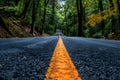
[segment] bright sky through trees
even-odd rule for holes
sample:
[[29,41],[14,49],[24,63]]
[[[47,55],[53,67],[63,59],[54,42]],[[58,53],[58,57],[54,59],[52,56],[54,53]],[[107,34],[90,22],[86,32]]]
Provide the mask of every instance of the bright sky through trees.
[[58,0],[58,2],[60,5],[60,10],[64,10],[65,1],[61,0]]

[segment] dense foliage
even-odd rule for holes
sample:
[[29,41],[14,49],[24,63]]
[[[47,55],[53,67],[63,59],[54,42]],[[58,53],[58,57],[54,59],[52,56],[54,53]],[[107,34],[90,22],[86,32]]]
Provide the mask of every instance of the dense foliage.
[[12,17],[17,17],[21,18],[21,21],[22,25],[26,25],[30,24],[31,26],[31,28],[30,33],[33,34],[34,33],[34,29],[38,30],[41,34],[46,33],[52,35],[54,35],[56,31],[56,29],[61,29],[64,35],[73,36],[97,37],[106,37],[110,35],[120,31],[120,0],[0,0],[0,10],[4,10],[10,12]]

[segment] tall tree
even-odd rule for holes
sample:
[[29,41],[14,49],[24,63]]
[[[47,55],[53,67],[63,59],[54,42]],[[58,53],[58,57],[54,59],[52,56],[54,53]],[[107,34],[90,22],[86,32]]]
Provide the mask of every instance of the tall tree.
[[32,21],[30,33],[33,35],[35,23],[36,15],[39,3],[40,0],[31,0],[33,1],[32,14]]
[[32,0],[25,0],[25,4],[24,2],[25,5],[23,10],[21,14],[20,13],[20,17],[25,18],[25,16],[27,12],[28,7],[31,1]]
[[50,0],[44,0],[44,9],[42,22],[42,30],[41,34],[43,34],[45,24],[46,18],[46,11],[47,5],[49,1]]
[[[99,0],[99,8],[101,13],[103,10],[103,5],[102,1],[104,0]],[[105,22],[106,21],[102,20],[101,25],[102,31],[103,36],[104,34]],[[101,14],[102,18],[104,16],[102,12]]]
[[65,21],[66,25],[65,23],[66,27],[65,25],[67,34],[68,36],[68,30],[69,32],[68,27],[67,16],[66,12],[67,13],[66,9],[65,8],[65,14],[64,12],[65,16]]
[[[112,32],[116,31],[114,30],[115,28],[114,29],[115,21],[114,15],[112,15],[111,20],[112,25],[111,26]],[[109,0],[110,4],[110,6],[111,12],[114,11],[114,5],[113,0]]]
[[78,36],[80,36],[81,38],[82,34],[82,10],[83,12],[82,8],[83,10],[82,4],[82,0],[76,0],[77,9],[78,17]]
[[[69,32],[68,28],[68,24],[67,17],[67,6],[68,8],[67,4],[67,2],[65,7],[64,5],[64,20],[66,32],[66,35],[68,35],[68,30]],[[62,5],[63,7],[63,2]],[[62,3],[62,0],[61,1]],[[68,4],[69,4],[69,3],[68,2]]]
[[34,28],[35,16],[35,0],[33,0],[33,4],[32,13],[32,21],[30,33],[33,35]]
[[55,27],[54,32],[56,31],[55,20],[55,6],[56,0],[52,0],[52,26],[54,26]]
[[118,13],[119,21],[119,26],[120,24],[120,4],[119,0],[117,0],[117,4],[118,10],[119,15]]

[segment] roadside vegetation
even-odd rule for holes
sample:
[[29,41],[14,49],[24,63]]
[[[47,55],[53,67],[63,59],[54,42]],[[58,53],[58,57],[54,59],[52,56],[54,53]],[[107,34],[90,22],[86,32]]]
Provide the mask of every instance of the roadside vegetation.
[[75,36],[90,37],[99,38],[116,39],[120,39],[120,1],[118,0],[0,0],[0,37],[25,37],[38,36],[51,35],[55,35],[56,29],[61,29],[64,35],[71,36]]

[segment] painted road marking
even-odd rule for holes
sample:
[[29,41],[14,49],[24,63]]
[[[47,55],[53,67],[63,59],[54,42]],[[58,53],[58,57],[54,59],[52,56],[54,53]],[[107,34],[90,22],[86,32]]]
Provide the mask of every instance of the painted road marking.
[[44,80],[81,80],[81,79],[78,72],[77,71],[68,53],[65,47],[61,37],[60,36],[58,41],[52,57],[50,63],[46,74]]

